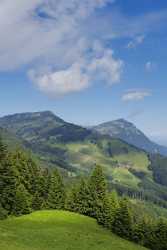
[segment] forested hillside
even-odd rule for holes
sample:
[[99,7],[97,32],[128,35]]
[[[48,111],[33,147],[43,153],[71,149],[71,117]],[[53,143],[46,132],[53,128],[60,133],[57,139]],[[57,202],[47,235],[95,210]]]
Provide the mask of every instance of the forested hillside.
[[66,210],[88,216],[96,219],[98,223],[105,228],[121,237],[132,241],[155,250],[163,250],[167,248],[166,242],[167,234],[167,223],[165,219],[156,219],[152,220],[148,213],[144,214],[136,214],[136,210],[128,199],[119,197],[117,193],[113,190],[109,190],[107,183],[106,177],[101,166],[96,166],[90,175],[84,178],[81,178],[66,186],[62,177],[58,170],[49,171],[46,169],[42,169],[33,159],[31,155],[23,151],[9,151],[1,140],[0,145],[0,218],[4,219],[9,216],[18,216],[30,213],[37,210],[49,210],[53,209],[62,210]]
[[[11,135],[29,150],[31,150],[35,158],[39,160],[40,164],[45,168],[54,169],[56,166],[66,178],[67,180],[71,179],[71,181],[79,176],[88,176],[96,164],[103,166],[103,169],[106,175],[111,189],[115,188],[121,195],[125,194],[133,198],[143,200],[147,200],[164,207],[167,207],[166,201],[167,197],[167,186],[165,184],[166,159],[162,156],[163,161],[163,167],[157,167],[156,156],[153,157],[148,155],[145,151],[128,144],[120,139],[114,139],[107,135],[101,135],[91,130],[66,122],[62,119],[56,116],[51,112],[47,111],[43,112],[17,114],[0,118],[0,125],[9,131]],[[8,144],[10,145],[10,139]]]

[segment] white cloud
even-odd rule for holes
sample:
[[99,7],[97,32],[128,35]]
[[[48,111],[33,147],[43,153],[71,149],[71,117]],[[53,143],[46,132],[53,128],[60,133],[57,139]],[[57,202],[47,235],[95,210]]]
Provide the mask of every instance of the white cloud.
[[123,94],[122,99],[124,101],[140,101],[144,99],[146,97],[151,96],[151,92],[147,90],[131,90],[127,91],[127,92]]
[[68,0],[28,0],[12,0],[0,0],[0,31],[1,35],[0,44],[0,71],[14,70],[25,65],[28,69],[30,77],[41,91],[54,96],[67,94],[67,93],[79,91],[91,85],[93,81],[97,80],[97,74],[103,82],[114,83],[119,81],[123,64],[121,60],[114,59],[112,50],[104,47],[103,42],[100,36],[96,37],[92,37],[91,30],[86,30],[88,20],[93,16],[96,9],[105,7],[109,3],[113,3],[115,0]]
[[40,73],[39,74],[34,71],[30,71],[29,75],[35,84],[36,83],[40,90],[52,96],[58,96],[67,94],[73,92],[77,92],[82,90],[90,86],[94,82],[102,81],[107,83],[111,85],[120,81],[123,64],[122,60],[115,60],[113,57],[113,51],[110,49],[106,49],[101,46],[101,44],[96,42],[92,49],[92,55],[88,58],[86,57],[75,63],[71,66],[63,70],[55,71],[48,71]]
[[129,49],[133,49],[137,47],[137,46],[142,44],[144,42],[145,36],[143,35],[138,35],[140,36],[135,36],[137,37],[133,38],[133,40],[128,43],[127,48]]
[[89,82],[89,76],[82,71],[82,65],[76,63],[67,69],[48,73],[40,75],[36,74],[36,72],[32,71],[28,72],[32,80],[36,83],[40,90],[54,97],[54,96],[58,96],[67,94],[73,92],[77,92],[82,90],[88,87],[90,83]]

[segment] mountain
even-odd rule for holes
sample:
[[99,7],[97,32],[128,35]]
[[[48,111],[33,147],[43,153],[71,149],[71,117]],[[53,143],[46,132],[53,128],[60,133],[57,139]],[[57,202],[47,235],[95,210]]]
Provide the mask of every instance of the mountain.
[[[156,168],[153,163],[151,168],[151,159],[146,152],[139,148],[134,146],[130,143],[124,142],[125,138],[118,139],[111,133],[112,137],[108,135],[103,135],[95,130],[87,129],[77,125],[69,123],[58,117],[53,113],[49,111],[41,112],[16,114],[7,116],[0,118],[0,127],[2,127],[16,138],[23,143],[24,147],[31,150],[36,157],[40,162],[42,166],[52,168],[56,167],[69,179],[78,178],[83,175],[88,175],[92,170],[96,164],[103,166],[104,171],[108,179],[109,187],[117,189],[120,194],[124,193],[132,196],[154,201],[159,204],[160,203],[167,207],[165,200],[167,199],[167,180],[162,178],[166,168],[167,160],[165,160],[165,170],[162,166],[164,161],[160,159],[155,159],[154,162],[161,162],[160,167]],[[124,126],[122,125],[119,127],[124,131],[125,122],[123,122]],[[135,135],[139,133],[133,127]],[[116,124],[120,124],[120,122],[116,122]],[[158,177],[160,174],[161,178]]]
[[6,116],[0,119],[0,126],[7,129],[13,133],[20,138],[27,141],[28,142],[35,143],[38,139],[38,142],[46,140],[50,140],[58,142],[64,142],[71,141],[80,140],[84,139],[85,136],[87,136],[92,133],[91,131],[76,125],[68,123],[63,120],[49,111],[42,111],[44,112],[26,113],[17,114]]
[[22,140],[21,140],[18,138],[17,137],[15,134],[10,131],[9,131],[5,128],[0,127],[0,137],[9,148],[9,149],[13,150],[12,149],[19,147],[23,147],[23,143]]
[[163,146],[161,146],[153,142],[142,132],[138,129],[136,127],[134,124],[127,121],[123,119],[119,119],[114,121],[103,123],[92,128],[96,131],[104,135],[104,134],[108,135],[107,134],[114,138],[118,138],[128,143],[144,150],[145,150],[150,153],[159,153],[163,155],[167,156],[167,147]]

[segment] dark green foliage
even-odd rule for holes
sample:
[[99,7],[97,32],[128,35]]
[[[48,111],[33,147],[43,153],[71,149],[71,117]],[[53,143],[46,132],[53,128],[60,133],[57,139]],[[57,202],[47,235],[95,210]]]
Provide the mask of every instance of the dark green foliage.
[[36,190],[34,195],[33,197],[32,206],[34,210],[38,210],[42,209],[47,208],[47,202],[49,186],[49,182],[50,180],[48,171],[47,169],[43,171],[42,171],[38,177],[38,181],[36,186]]
[[39,179],[41,175],[41,171],[40,169],[30,155],[20,150],[18,150],[12,154],[12,161],[13,163],[16,167],[19,172],[20,178],[20,183],[22,183],[28,191],[29,193],[33,195],[38,189]]
[[48,208],[55,209],[63,209],[65,205],[65,190],[62,178],[58,171],[56,169],[51,175],[49,181],[49,187],[47,200],[47,204]]
[[103,173],[102,167],[100,166],[96,166],[89,180],[88,187],[89,185],[91,203],[92,202],[90,206],[91,206],[91,216],[97,218],[97,215],[99,215],[103,209],[105,197],[106,197],[107,190],[107,186],[105,177]]
[[4,145],[3,141],[2,143],[2,139],[0,136],[0,162],[4,161],[6,159],[7,155],[7,149],[6,145]]
[[26,189],[23,184],[19,184],[16,191],[14,202],[12,210],[12,213],[17,216],[24,214],[27,214],[31,212],[32,211],[31,206],[31,196]]
[[91,195],[90,190],[87,183],[84,179],[80,179],[82,180],[76,185],[72,188],[68,196],[66,204],[66,208],[71,211],[75,212],[89,216],[92,214],[92,207],[93,199]]
[[130,239],[132,234],[132,216],[127,199],[122,199],[119,205],[119,207],[116,212],[115,217],[113,224],[113,231],[120,236],[125,238]]
[[133,241],[134,241],[139,244],[146,246],[151,246],[153,241],[154,236],[153,235],[154,229],[154,225],[151,219],[146,217],[141,218],[139,221],[134,224],[133,229],[133,233],[132,237]]
[[149,247],[152,247],[152,249],[157,250],[166,250],[167,248],[167,221],[165,221],[161,219],[160,219],[155,227],[154,236],[153,244]]
[[167,157],[163,157],[160,155],[153,155],[150,157],[151,165],[150,163],[150,168],[153,172],[153,174],[154,180],[158,183],[162,185],[167,186]]
[[0,202],[4,209],[8,211],[12,211],[15,198],[16,190],[18,183],[18,173],[16,168],[12,163],[10,159],[11,158],[5,157],[0,163]]
[[0,220],[6,219],[8,215],[8,211],[3,208],[1,204],[0,205]]

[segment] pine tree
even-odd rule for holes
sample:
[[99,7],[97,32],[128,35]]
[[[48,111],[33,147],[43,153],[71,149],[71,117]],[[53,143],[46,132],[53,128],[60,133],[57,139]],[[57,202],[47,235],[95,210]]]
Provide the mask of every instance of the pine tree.
[[159,220],[156,225],[155,227],[154,236],[153,244],[151,246],[153,250],[163,250],[167,249],[167,221],[166,221],[163,219],[159,219]]
[[36,163],[32,158],[30,154],[26,153],[19,149],[17,149],[12,155],[12,159],[13,163],[16,167],[19,172],[20,178],[20,183],[22,183],[30,194],[33,195],[35,194],[38,188],[39,179],[41,175],[41,171],[39,167],[38,167]]
[[38,210],[47,208],[47,204],[46,204],[48,196],[49,188],[49,182],[50,180],[48,171],[47,169],[43,171],[42,171],[38,177],[38,182],[36,184],[36,191],[34,195],[33,196],[32,206],[34,210]]
[[130,211],[127,199],[122,199],[119,206],[118,210],[116,212],[115,218],[113,224],[113,231],[118,235],[122,237],[130,239],[132,234],[132,218],[131,211]]
[[119,207],[118,195],[117,195],[116,191],[114,191],[110,193],[106,195],[105,195],[102,209],[101,214],[99,214],[97,219],[99,224],[101,224],[105,227],[111,230],[112,230],[113,224],[117,210]]
[[0,163],[6,159],[7,155],[7,148],[5,144],[4,144],[2,139],[0,135]]
[[49,188],[48,194],[47,203],[48,208],[53,209],[63,209],[65,205],[65,190],[62,178],[58,171],[56,170],[51,174]]
[[152,230],[151,229],[151,224],[152,226],[151,220],[146,217],[143,217],[143,218],[139,220],[139,221],[134,224],[133,229],[133,235],[132,237],[133,241],[134,241],[139,244],[146,246],[147,245],[148,247],[148,240],[150,243],[151,236],[150,238]]
[[18,172],[16,168],[13,164],[10,157],[9,156],[0,161],[0,202],[3,208],[8,211],[9,215],[11,213],[15,198],[16,190],[18,182],[19,176]]
[[23,184],[19,184],[17,187],[16,191],[15,198],[13,206],[12,211],[13,214],[18,216],[21,215],[30,213],[32,211],[31,208],[31,201],[32,203],[31,198],[32,198],[31,196],[26,189]]
[[67,209],[68,209],[71,211],[75,212],[89,216],[91,211],[91,206],[92,202],[90,194],[90,190],[86,181],[87,180],[81,179],[81,181],[74,187],[72,189],[68,197],[66,205]]
[[97,218],[99,215],[100,217],[101,211],[102,211],[104,206],[104,202],[106,198],[107,188],[107,186],[104,174],[101,166],[96,166],[89,180],[88,187],[89,185],[90,195],[90,216]]

